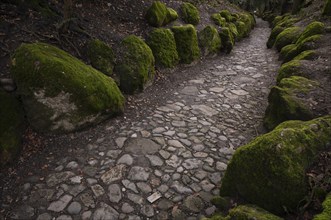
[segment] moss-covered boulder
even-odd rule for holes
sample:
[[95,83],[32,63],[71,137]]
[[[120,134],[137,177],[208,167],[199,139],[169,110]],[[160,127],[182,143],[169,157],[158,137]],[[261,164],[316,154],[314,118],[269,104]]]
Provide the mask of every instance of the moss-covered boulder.
[[[290,52],[290,51],[295,50],[297,49],[297,45],[295,44],[291,44],[284,46],[281,50],[279,56],[279,60],[284,60],[285,58],[286,57],[287,57]],[[293,57],[292,58],[293,60]]]
[[319,102],[316,101],[324,95],[324,93],[320,91],[319,83],[300,76],[292,76],[288,78],[284,78],[279,82],[278,86],[274,86],[271,90],[269,94],[268,99],[269,104],[266,110],[264,120],[264,125],[268,130],[272,130],[274,128],[279,124],[284,121],[291,120],[309,120],[314,118],[314,114],[313,110]]
[[103,73],[109,76],[112,76],[115,63],[115,57],[112,48],[103,42],[97,39],[90,41],[88,45],[88,49],[87,53],[93,67],[99,70]]
[[234,40],[238,40],[239,33],[238,32],[237,28],[235,24],[231,22],[227,23],[226,27],[228,27],[230,31],[231,32],[234,39]]
[[311,50],[306,50],[308,51],[304,51],[292,59],[295,60],[312,60],[318,57],[318,56],[316,52],[317,51]]
[[316,21],[315,21],[306,26],[306,28],[304,30],[301,34],[296,43],[298,44],[307,38],[312,36],[315,35],[323,34],[325,30],[325,26],[324,23]]
[[323,13],[322,14],[327,16],[331,16],[331,0],[325,0],[325,5],[323,11]]
[[153,81],[154,77],[155,71],[154,67],[155,61],[152,50],[148,46],[141,38],[133,35],[131,35],[125,38],[124,38],[120,45],[120,50],[119,52],[117,65],[115,67],[115,72],[118,76],[120,81],[120,88],[124,93],[131,94],[143,91],[143,89]]
[[331,193],[329,193],[326,197],[323,203],[322,202],[323,212],[315,216],[314,216],[313,220],[327,220],[331,219]]
[[22,142],[22,138],[24,119],[23,109],[17,99],[4,91],[0,87],[0,116],[1,114],[0,121],[0,167],[6,164],[12,160],[19,150],[21,146]]
[[222,17],[219,13],[215,13],[211,15],[211,20],[217,25],[221,27],[225,27],[226,25],[226,19]]
[[221,47],[221,39],[218,32],[216,28],[210,25],[208,25],[201,31],[200,31],[198,35],[200,48],[202,48],[203,54],[206,55],[211,54],[215,54],[219,52]]
[[248,36],[250,30],[247,27],[245,23],[241,21],[237,21],[235,24],[237,29],[238,35],[237,37],[238,39],[239,40],[243,38]]
[[285,28],[281,26],[275,26],[272,30],[267,42],[267,44],[266,44],[268,48],[272,48],[273,47],[277,37]]
[[181,10],[182,19],[187,23],[189,24],[196,25],[200,22],[200,15],[199,11],[193,4],[186,2],[182,4],[180,8]]
[[149,36],[147,40],[147,43],[151,49],[153,53],[155,60],[156,64],[162,67],[166,67],[169,68],[174,66],[178,64],[179,60],[178,52],[177,52],[175,39],[173,33],[168,29],[158,28],[149,33]]
[[145,16],[146,19],[149,24],[155,27],[160,27],[163,25],[168,13],[168,12],[167,8],[165,4],[159,1],[154,1],[150,7],[148,9]]
[[219,13],[222,17],[226,19],[227,22],[232,22],[233,21],[233,17],[229,11],[227,10],[221,10]]
[[296,209],[298,204],[308,194],[308,185],[305,174],[306,170],[313,161],[314,157],[321,151],[326,150],[330,142],[331,132],[331,116],[324,117],[305,122],[299,121],[289,121],[283,123],[269,133],[260,136],[246,145],[241,147],[236,150],[227,168],[220,190],[221,196],[239,196],[251,203],[259,206],[275,214],[281,214],[285,212],[284,208],[289,211]]
[[281,218],[257,206],[253,205],[240,205],[234,208],[229,211],[229,216],[231,220],[256,220],[281,220],[284,218]]
[[164,21],[164,24],[162,25],[165,25],[171,22],[176,20],[178,17],[178,13],[173,9],[168,7],[167,10],[167,15]]
[[276,37],[275,46],[278,51],[282,51],[280,50],[285,46],[289,44],[295,43],[299,37],[301,33],[301,28],[299,27],[289,27],[291,28],[287,28],[284,30]]
[[282,65],[278,72],[277,78],[277,83],[281,83],[280,82],[283,78],[287,78],[293,76],[302,76],[303,73],[301,72],[299,66],[300,68],[300,64],[301,65],[299,60],[292,60],[292,61],[285,63]]
[[117,114],[123,111],[124,99],[115,82],[110,78],[93,68],[86,65],[78,59],[55,47],[44,43],[36,43],[32,44],[22,44],[15,52],[12,58],[12,63],[11,72],[17,85],[19,93],[22,99],[29,123],[37,130],[43,132],[68,132],[80,129],[89,125],[97,123],[109,117]]
[[177,49],[180,60],[180,62],[187,64],[189,64],[196,60],[200,57],[200,50],[198,44],[198,39],[196,30],[193,25],[187,25],[183,26],[175,26],[171,29],[174,34]]
[[229,28],[225,27],[221,29],[220,33],[219,33],[221,38],[222,44],[222,48],[226,53],[230,53],[234,45],[234,38],[232,34],[232,33]]

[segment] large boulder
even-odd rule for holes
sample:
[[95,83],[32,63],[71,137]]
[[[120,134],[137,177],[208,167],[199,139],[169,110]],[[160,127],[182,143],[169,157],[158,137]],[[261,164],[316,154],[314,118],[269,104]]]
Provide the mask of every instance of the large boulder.
[[89,41],[87,52],[89,58],[92,66],[108,76],[112,76],[114,67],[115,59],[114,53],[111,47],[104,43],[104,42],[97,39],[96,39]]
[[220,31],[220,35],[222,44],[222,48],[227,54],[230,53],[234,45],[234,38],[232,33],[229,28],[225,27],[223,27]]
[[217,25],[221,27],[225,27],[226,25],[226,19],[222,17],[219,13],[215,13],[211,15],[211,20]]
[[167,8],[165,4],[159,1],[154,1],[150,7],[148,9],[145,16],[146,19],[149,24],[155,27],[160,27],[165,25],[177,19],[178,17],[178,15],[176,11],[171,8]]
[[300,27],[292,27],[284,29],[276,38],[275,45],[275,46],[278,51],[282,51],[280,50],[285,46],[289,44],[295,43],[298,39],[302,31]]
[[149,35],[147,41],[147,43],[153,52],[156,64],[162,67],[167,67],[169,68],[174,66],[178,64],[179,60],[178,52],[177,52],[175,39],[173,34],[170,29],[159,28],[158,29],[154,29]]
[[183,26],[175,26],[171,29],[174,34],[177,49],[180,60],[180,62],[187,64],[189,64],[196,60],[200,57],[200,50],[198,44],[198,39],[196,30],[193,25],[187,25]]
[[182,4],[180,10],[181,8],[181,12],[182,18],[185,22],[189,24],[196,25],[200,22],[200,15],[199,11],[193,4],[186,2]]
[[153,81],[155,72],[154,65],[155,62],[152,50],[148,46],[142,39],[134,35],[130,35],[123,40],[120,45],[120,50],[118,56],[118,61],[115,67],[115,72],[118,76],[120,81],[120,88],[123,92],[128,94],[132,94],[136,92],[140,92]]
[[301,42],[307,38],[312,36],[315,35],[323,34],[325,30],[325,26],[324,23],[316,21],[312,22],[310,24],[306,26],[304,30],[301,34],[296,43],[298,43],[297,44]]
[[201,47],[204,55],[213,54],[220,52],[221,44],[221,39],[218,32],[216,28],[210,25],[208,25],[201,31],[198,34],[200,49]]
[[254,140],[236,150],[228,166],[220,188],[220,192],[221,196],[230,196],[234,197],[239,196],[246,201],[259,206],[275,214],[282,214],[286,211],[295,210],[300,202],[308,193],[308,183],[306,179],[306,170],[313,161],[315,156],[321,151],[327,150],[330,146],[331,140],[331,116],[327,116],[306,122],[298,121],[288,121],[283,123],[277,127],[271,132],[258,137]]
[[319,105],[319,102],[324,102],[326,98],[326,94],[323,88],[321,88],[319,83],[300,76],[290,76],[292,77],[282,79],[277,86],[272,87],[268,97],[269,104],[266,110],[264,120],[264,126],[269,130],[271,130],[279,124],[284,121],[289,120],[309,120],[316,117],[326,114],[326,110],[323,105]]
[[0,166],[4,165],[11,161],[16,154],[19,150],[22,143],[22,137],[24,121],[24,116],[22,107],[17,99],[0,88],[0,113],[1,117],[0,118]]
[[83,62],[56,47],[43,43],[35,43],[33,44],[22,44],[15,52],[12,58],[12,63],[11,72],[16,82],[18,88],[18,92],[22,99],[28,120],[33,128],[41,132],[51,132],[56,133],[71,132],[101,121],[122,112],[124,105],[124,99],[115,82],[110,78],[93,68],[84,64]]

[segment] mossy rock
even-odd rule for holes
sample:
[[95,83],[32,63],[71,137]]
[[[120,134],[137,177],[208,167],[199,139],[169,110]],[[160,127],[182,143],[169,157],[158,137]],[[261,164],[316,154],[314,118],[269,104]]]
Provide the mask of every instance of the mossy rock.
[[230,31],[231,32],[234,39],[234,40],[238,40],[239,33],[238,32],[237,28],[235,24],[231,22],[227,23],[226,27],[228,27]]
[[258,220],[281,220],[284,218],[281,218],[261,208],[254,205],[240,205],[234,208],[229,211],[229,215],[231,220],[253,220],[251,219]]
[[33,44],[22,44],[15,52],[12,58],[12,64],[11,71],[18,88],[18,92],[21,96],[28,119],[33,128],[41,132],[61,133],[74,131],[90,125],[95,124],[111,116],[117,115],[123,111],[124,103],[124,98],[113,80],[90,66],[85,65],[83,62],[56,47],[43,43],[35,43]]
[[314,216],[313,220],[330,220],[331,218],[331,193],[329,193],[326,197],[323,203],[322,202],[323,212],[319,214]]
[[319,43],[321,39],[322,35],[315,35],[308,37],[301,41],[302,42],[297,43],[297,52],[298,54],[306,50],[310,50],[317,49],[319,47]]
[[219,33],[221,38],[222,44],[222,49],[224,49],[226,53],[230,53],[234,45],[234,38],[232,34],[232,33],[229,28],[225,27],[221,29],[220,33]]
[[226,25],[226,19],[222,17],[219,13],[215,13],[211,15],[211,18],[215,24],[221,27],[225,27]]
[[147,42],[153,53],[155,60],[156,64],[162,67],[170,68],[173,67],[178,64],[179,60],[178,52],[177,52],[175,39],[173,33],[168,29],[159,28],[154,30],[149,34],[149,36]]
[[289,44],[295,43],[299,37],[301,33],[302,32],[300,27],[289,27],[291,28],[287,28],[284,30],[276,37],[275,46],[278,51],[282,51],[280,50],[285,46]]
[[196,30],[193,25],[188,24],[190,25],[180,26],[175,26],[171,29],[174,34],[177,49],[180,60],[180,62],[187,64],[189,64],[196,60],[200,57],[200,50],[198,44],[198,39]]
[[111,47],[106,44],[102,41],[101,41],[97,39],[90,41],[88,45],[88,56],[91,62],[92,66],[108,76],[112,76],[115,63],[115,58],[114,53]]
[[13,160],[13,159],[20,149],[22,142],[23,129],[24,121],[24,115],[22,107],[17,99],[0,88],[0,116],[1,114],[0,121],[0,167],[8,163]]
[[279,82],[284,78],[288,78],[292,76],[302,76],[303,74],[300,69],[300,65],[301,65],[299,60],[292,60],[292,61],[285,63],[282,65],[278,72],[277,79],[277,83],[281,83]]
[[200,22],[200,15],[199,11],[193,4],[186,2],[182,4],[180,10],[181,8],[181,12],[182,18],[185,22],[189,24],[196,25]]
[[285,28],[281,26],[277,26],[279,25],[276,26],[273,28],[269,37],[266,46],[267,44],[267,48],[271,48],[273,47],[277,37]]
[[176,20],[177,20],[178,16],[178,13],[173,9],[168,7],[167,10],[167,15],[164,21],[164,24],[162,25],[165,25]]
[[331,0],[325,0],[325,5],[323,11],[323,13],[322,14],[327,16],[331,16]]
[[316,35],[323,34],[325,30],[325,25],[321,22],[315,21],[306,26],[306,27],[298,39],[296,43],[298,44],[309,37]]
[[118,76],[120,81],[120,90],[127,94],[132,94],[136,92],[140,92],[153,81],[154,77],[155,71],[154,67],[155,61],[152,50],[149,47],[141,38],[134,35],[131,35],[125,38],[124,38],[120,45],[120,52],[119,52],[117,65],[115,67],[115,72]]
[[316,58],[317,58],[317,54],[316,51],[312,50],[306,50],[308,51],[304,51],[292,59],[295,60],[312,60]]
[[215,54],[219,52],[221,48],[221,39],[218,32],[216,28],[210,25],[208,25],[201,31],[200,31],[198,35],[200,48],[202,48],[203,54],[206,55],[211,54]]
[[268,97],[269,104],[266,110],[264,121],[264,126],[269,130],[271,130],[279,124],[285,121],[290,120],[309,120],[313,118],[314,114],[312,110],[316,105],[318,98],[317,96],[314,96],[314,92],[319,89],[319,83],[315,81],[310,80],[300,76],[293,76],[282,79],[277,86],[272,87]]
[[[297,49],[297,45],[295,44],[290,44],[285,46],[281,49],[279,56],[279,60],[284,60],[285,58],[286,57],[287,57],[291,50],[292,51]],[[293,56],[292,59],[294,58]]]
[[233,17],[229,11],[227,10],[221,10],[219,13],[222,17],[226,19],[227,22],[232,22],[233,21]]
[[321,151],[325,150],[330,142],[331,132],[331,115],[305,122],[299,121],[288,121],[283,123],[270,132],[260,136],[249,143],[237,149],[234,154],[227,168],[220,190],[221,196],[232,196],[234,197],[238,195],[250,203],[255,204],[270,212],[278,215],[285,212],[284,208],[288,210],[295,210],[300,201],[308,194],[308,184],[306,180],[306,170],[313,161],[314,157]]
[[220,210],[223,212],[227,212],[231,206],[231,198],[227,197],[215,196],[217,197],[213,197],[210,202]]
[[239,16],[239,20],[245,23],[246,27],[248,31],[249,32],[250,32],[252,28],[253,29],[256,23],[255,19],[253,15],[248,13],[240,13]]
[[276,16],[273,20],[271,24],[271,27],[275,27],[277,24],[283,20],[284,16]]
[[245,23],[241,21],[237,21],[235,24],[238,32],[238,36],[237,37],[239,41],[241,39],[248,36],[250,30],[248,29],[247,28],[247,27]]
[[146,19],[149,24],[155,27],[161,27],[166,19],[168,12],[167,8],[165,4],[159,1],[154,1],[150,7],[148,9],[145,16]]

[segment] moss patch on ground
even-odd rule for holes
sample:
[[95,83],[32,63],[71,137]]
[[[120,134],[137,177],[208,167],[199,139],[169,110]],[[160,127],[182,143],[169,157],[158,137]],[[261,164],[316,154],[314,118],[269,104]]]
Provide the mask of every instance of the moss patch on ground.
[[292,76],[288,78],[284,78],[279,82],[278,86],[274,86],[271,90],[269,94],[268,99],[269,104],[266,110],[264,121],[264,126],[269,130],[271,130],[281,123],[288,120],[308,120],[313,118],[313,114],[309,108],[302,100],[305,96],[318,87],[318,82],[314,81],[298,76]]
[[314,216],[313,220],[327,220],[331,219],[331,193],[329,193],[326,197],[322,205],[323,209],[323,212],[315,216]]
[[133,35],[127,36],[129,37],[124,38],[120,45],[121,50],[118,59],[118,63],[115,67],[115,72],[118,76],[120,80],[120,88],[123,92],[128,94],[132,94],[136,92],[141,92],[148,83],[151,83],[154,78],[155,71],[154,67],[155,61],[152,50],[148,46],[142,39]]
[[43,132],[64,132],[73,131],[101,121],[110,116],[115,115],[123,111],[124,103],[124,99],[115,82],[110,78],[90,66],[86,65],[81,61],[56,47],[43,43],[35,43],[33,44],[22,44],[15,52],[12,58],[12,63],[11,72],[18,87],[18,92],[22,98],[29,122],[37,130]]
[[207,25],[203,30],[199,32],[198,36],[199,40],[199,44],[202,49],[204,55],[213,54],[215,54],[219,52],[221,47],[221,39],[218,32],[216,28],[210,25]]
[[171,30],[173,31],[176,43],[176,45],[178,53],[180,60],[180,62],[187,64],[189,64],[196,60],[200,57],[200,50],[198,44],[198,39],[196,30],[193,25],[187,25],[183,26],[173,26]]
[[95,68],[99,70],[103,73],[109,76],[112,76],[115,62],[115,57],[112,48],[103,42],[97,39],[90,41],[88,45],[88,56],[91,62],[91,65]]
[[0,121],[0,167],[6,164],[12,160],[18,152],[21,146],[22,142],[22,138],[24,119],[24,115],[23,110],[18,100],[14,97],[7,93],[2,89],[0,87],[0,116],[1,114]]
[[168,29],[159,28],[154,30],[149,34],[148,40],[147,38],[147,43],[153,52],[156,64],[162,67],[167,67],[169,68],[174,66],[178,64],[179,60],[178,52],[177,52],[175,39],[173,33]]
[[270,132],[260,136],[246,145],[241,147],[236,150],[228,166],[224,177],[222,181],[220,192],[221,196],[231,196],[235,197],[238,195],[250,203],[255,204],[275,214],[281,214],[285,212],[284,207],[289,211],[296,209],[300,201],[307,195],[308,187],[305,175],[306,169],[313,161],[318,152],[326,149],[330,141],[331,133],[331,116],[327,116],[305,122],[299,121],[288,121],[283,123]]
[[200,22],[200,15],[199,11],[193,4],[186,2],[181,5],[181,12],[182,18],[185,22],[189,24],[196,25]]
[[299,27],[289,27],[291,28],[287,28],[280,33],[279,34],[276,38],[275,45],[276,48],[279,52],[285,46],[289,44],[295,43],[299,37],[301,33],[301,28]]

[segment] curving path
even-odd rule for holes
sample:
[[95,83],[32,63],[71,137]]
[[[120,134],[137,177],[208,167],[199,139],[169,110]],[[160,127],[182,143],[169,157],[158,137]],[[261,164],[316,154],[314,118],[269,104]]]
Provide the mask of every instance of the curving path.
[[[88,136],[85,145],[71,149],[73,155],[55,159],[56,165],[41,176],[25,178],[16,197],[14,204],[9,205],[4,201],[3,208],[10,211],[2,213],[6,218],[47,220],[83,219],[198,219],[202,216],[210,216],[216,209],[209,202],[211,197],[218,194],[218,186],[234,150],[254,138],[261,130],[262,119],[267,103],[267,96],[278,68],[277,56],[274,51],[266,49],[265,43],[269,35],[270,31],[266,23],[258,19],[257,27],[252,31],[251,36],[238,43],[230,55],[217,57],[216,59],[208,60],[200,65],[187,68],[183,71],[200,71],[195,77],[182,83],[168,98],[165,104],[156,107],[141,120],[123,120],[120,127],[111,136],[107,134],[107,128],[111,125],[111,121],[104,125],[105,132],[97,135],[94,142]],[[9,192],[5,190],[4,195],[11,197]]]

